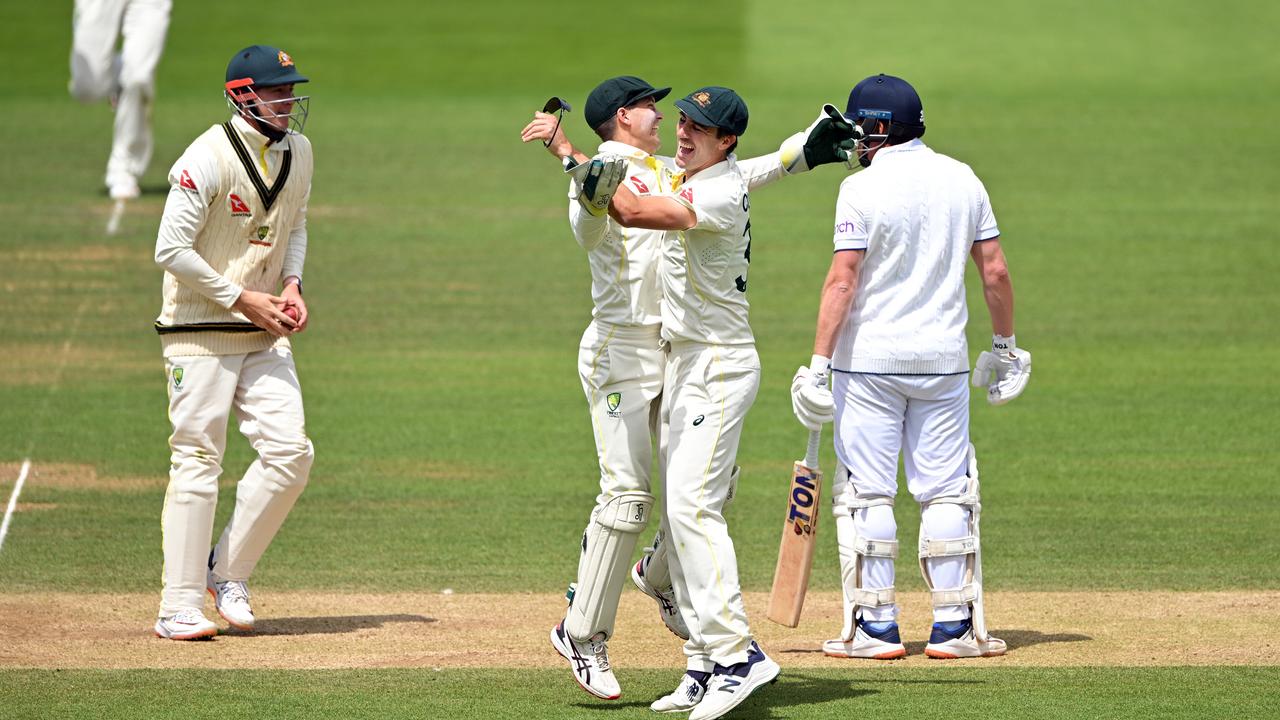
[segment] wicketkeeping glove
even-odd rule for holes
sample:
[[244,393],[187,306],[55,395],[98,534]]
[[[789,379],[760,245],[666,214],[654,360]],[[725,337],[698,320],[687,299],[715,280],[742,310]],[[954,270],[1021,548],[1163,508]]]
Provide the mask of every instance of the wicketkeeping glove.
[[592,215],[598,217],[606,213],[611,199],[618,186],[626,176],[627,160],[618,155],[601,154],[588,162],[566,167],[565,172],[573,178],[577,201]]
[[802,425],[810,431],[820,430],[823,425],[834,420],[834,400],[828,385],[829,375],[829,359],[815,354],[809,367],[800,366],[792,380],[791,393],[793,412]]
[[788,138],[780,148],[783,167],[787,174],[798,174],[823,164],[843,162],[850,167],[850,153],[863,135],[861,128],[851,123],[832,104],[824,104],[818,118],[807,129]]
[[1014,336],[1005,337],[997,335],[993,337],[993,350],[980,353],[971,378],[971,384],[975,387],[986,387],[989,404],[1002,405],[1012,400],[1021,394],[1027,385],[1031,372],[1031,353],[1017,348]]

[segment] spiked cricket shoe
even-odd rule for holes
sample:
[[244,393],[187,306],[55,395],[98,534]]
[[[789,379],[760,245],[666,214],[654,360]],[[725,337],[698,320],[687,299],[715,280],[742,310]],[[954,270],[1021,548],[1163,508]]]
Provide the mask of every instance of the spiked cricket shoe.
[[217,634],[217,626],[206,618],[200,610],[194,609],[183,609],[171,616],[158,618],[154,627],[154,632],[157,637],[175,640],[191,640],[211,638]]
[[207,576],[207,590],[214,599],[216,610],[232,627],[242,630],[252,630],[255,620],[250,603],[249,591],[245,582],[241,581],[217,581],[210,570]]
[[780,672],[779,666],[760,649],[757,643],[753,641],[750,646],[747,660],[730,666],[716,665],[703,698],[691,711],[690,720],[712,720],[723,716],[747,699],[750,694],[763,685],[775,682]]
[[688,670],[682,678],[681,683],[671,694],[661,697],[649,706],[652,711],[660,713],[681,713],[691,711],[702,699],[706,692],[711,673]]
[[823,651],[826,656],[845,658],[894,659],[905,657],[907,653],[905,646],[901,642],[897,622],[867,622],[858,617],[855,621],[855,633],[851,640],[836,639],[828,640],[823,643]]
[[688,640],[690,636],[689,629],[681,616],[671,587],[659,588],[650,584],[643,573],[647,558],[643,558],[632,568],[631,577],[633,582],[642,592],[656,601],[661,619],[670,632],[684,640]]
[[564,629],[562,621],[553,628],[550,634],[550,640],[554,649],[569,662],[575,679],[580,686],[588,693],[602,699],[611,700],[621,697],[620,686],[611,668],[607,652],[607,642],[602,638],[603,632],[597,635],[600,639],[593,639],[587,642],[579,642],[570,637]]
[[985,641],[977,639],[973,631],[971,618],[960,621],[946,622],[935,622],[925,652],[928,657],[940,659],[952,659],[974,657],[988,657],[1004,655],[1007,649],[1006,643],[1002,640],[994,637],[988,637]]

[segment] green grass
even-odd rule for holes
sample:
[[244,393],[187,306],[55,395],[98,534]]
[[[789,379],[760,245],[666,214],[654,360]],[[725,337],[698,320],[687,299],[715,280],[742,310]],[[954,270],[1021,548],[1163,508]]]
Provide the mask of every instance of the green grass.
[[[677,671],[622,671],[623,698],[609,704],[589,698],[563,672],[535,671],[393,670],[369,671],[167,671],[23,671],[0,674],[0,689],[17,702],[6,707],[6,718],[134,718],[145,712],[148,717],[218,718],[253,715],[284,719],[335,716],[347,718],[609,718],[613,720],[653,718],[648,702],[671,689]],[[882,665],[859,665],[848,670],[805,670],[785,673],[777,683],[749,699],[730,716],[744,720],[835,719],[888,713],[899,717],[1012,718],[1132,718],[1189,719],[1273,716],[1280,708],[1272,690],[1280,679],[1276,668],[1204,668],[1020,669],[990,670],[958,668],[911,670]]]
[[[0,11],[0,147],[0,462],[88,464],[102,477],[162,479],[167,470],[165,400],[158,341],[149,329],[159,305],[160,274],[150,260],[168,167],[200,130],[225,117],[218,86],[227,57],[253,41],[284,45],[314,82],[308,133],[317,151],[307,282],[313,327],[295,343],[317,458],[310,486],[255,577],[255,588],[559,592],[570,578],[595,482],[595,456],[575,370],[576,342],[589,317],[588,270],[564,223],[562,178],[543,149],[519,145],[518,129],[551,93],[570,99],[569,136],[590,149],[580,110],[589,88],[610,74],[635,73],[682,94],[705,83],[735,86],[752,109],[742,155],[765,153],[867,73],[905,75],[923,94],[931,146],[970,163],[988,185],[1015,277],[1019,341],[1035,355],[1035,375],[1024,398],[996,410],[975,398],[972,429],[983,470],[985,574],[993,590],[1280,588],[1278,405],[1280,172],[1270,120],[1280,114],[1280,57],[1271,48],[1278,6],[1255,2],[918,3],[890,10],[815,2],[652,2],[641,5],[387,2],[358,4],[280,0],[264,24],[262,5],[177,3],[157,87],[155,159],[119,237],[101,236],[108,204],[100,188],[112,117],[105,106],[78,107],[65,93],[70,4],[6,4]],[[595,717],[601,709],[567,699],[563,673],[385,672],[257,674],[242,693],[235,673],[3,673],[0,684],[26,715],[213,713],[220,704],[289,718],[323,710],[341,716]],[[795,675],[755,707],[759,717],[832,717],[879,707],[918,711],[990,717],[1262,716],[1274,671],[1233,669],[859,671]],[[786,386],[794,367],[808,358],[840,169],[822,168],[753,197],[752,318],[764,367],[761,390],[742,439],[743,487],[730,517],[745,588],[766,589],[774,565],[785,475],[805,436],[790,415]],[[16,515],[0,556],[5,592],[156,590],[162,492],[52,488],[32,477],[22,500],[58,507]],[[825,532],[812,584],[829,591],[839,583],[832,534]],[[220,519],[250,451],[231,433]],[[667,689],[668,673],[625,674],[635,699]],[[972,354],[989,336],[979,294],[970,293]],[[917,530],[915,506],[903,495],[896,511],[907,546]],[[899,587],[920,588],[913,557],[903,557]],[[184,688],[194,681],[220,702],[193,706]],[[663,138],[673,148],[674,109],[666,102]],[[643,705],[625,705],[612,716],[646,715]]]

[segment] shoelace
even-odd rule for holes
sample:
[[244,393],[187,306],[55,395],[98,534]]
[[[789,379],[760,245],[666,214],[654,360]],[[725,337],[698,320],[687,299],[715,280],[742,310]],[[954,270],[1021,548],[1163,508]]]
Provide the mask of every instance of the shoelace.
[[224,582],[219,584],[219,593],[223,602],[248,602],[249,596],[245,582],[233,581]]
[[170,618],[171,621],[182,624],[196,624],[205,619],[202,615],[194,610],[189,609],[185,609],[180,611]]
[[605,641],[590,642],[591,651],[594,656],[597,667],[603,672],[610,671],[610,663],[607,652],[607,646]]

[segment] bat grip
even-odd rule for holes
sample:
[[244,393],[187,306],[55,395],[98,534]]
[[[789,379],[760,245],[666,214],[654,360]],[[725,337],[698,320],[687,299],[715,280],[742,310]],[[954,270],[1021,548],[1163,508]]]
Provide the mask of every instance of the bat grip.
[[821,429],[814,431],[810,431],[805,458],[805,466],[812,469],[817,469],[819,460],[819,452],[821,441]]

